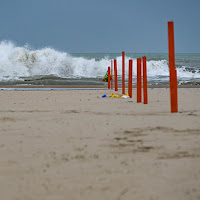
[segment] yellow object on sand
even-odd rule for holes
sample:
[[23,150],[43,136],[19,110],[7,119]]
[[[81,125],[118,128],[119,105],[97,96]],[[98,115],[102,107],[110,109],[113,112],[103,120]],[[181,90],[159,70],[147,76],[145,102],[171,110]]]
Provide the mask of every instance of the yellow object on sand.
[[112,97],[123,98],[128,98],[129,97],[128,93],[125,95],[116,95],[112,94],[108,97]]

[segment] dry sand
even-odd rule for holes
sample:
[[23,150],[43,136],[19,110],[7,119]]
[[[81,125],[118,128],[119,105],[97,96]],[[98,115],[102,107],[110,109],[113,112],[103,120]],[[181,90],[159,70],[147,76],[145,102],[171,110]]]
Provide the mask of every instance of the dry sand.
[[133,93],[133,99],[101,98],[102,94],[111,94],[111,91],[104,90],[58,91],[0,91],[0,200],[78,200],[153,200],[200,200],[200,89],[179,89],[179,113],[170,114],[169,89],[149,89],[149,105],[137,104],[135,89]]

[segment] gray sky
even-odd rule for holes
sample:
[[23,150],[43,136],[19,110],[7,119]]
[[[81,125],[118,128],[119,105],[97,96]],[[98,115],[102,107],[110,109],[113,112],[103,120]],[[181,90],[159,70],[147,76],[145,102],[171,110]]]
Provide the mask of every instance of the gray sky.
[[175,24],[175,51],[178,53],[200,53],[200,0],[0,0],[0,40],[12,40],[17,46],[21,46],[27,44],[36,49],[48,46],[60,50],[70,52],[110,52],[117,53],[123,50],[127,52],[137,53],[141,52],[146,53],[157,52],[155,53],[168,52],[167,29],[167,22],[173,20]]

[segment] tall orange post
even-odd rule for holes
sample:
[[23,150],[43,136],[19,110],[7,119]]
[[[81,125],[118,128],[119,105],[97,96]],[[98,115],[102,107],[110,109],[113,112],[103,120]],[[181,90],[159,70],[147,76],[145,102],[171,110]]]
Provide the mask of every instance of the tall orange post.
[[143,90],[144,104],[148,104],[148,100],[147,87],[147,75],[146,62],[146,58],[144,55],[143,60]]
[[129,60],[129,90],[128,88],[130,98],[132,98],[132,60]]
[[123,50],[122,55],[122,94],[125,94],[125,53]]
[[178,84],[177,75],[177,71],[175,68],[175,77],[174,82],[175,88],[174,86],[175,94],[175,99],[174,100],[175,104],[175,108],[173,110],[174,112],[178,112],[178,86],[177,88]]
[[142,101],[141,94],[142,90],[141,85],[141,58],[137,58],[137,103],[140,103]]
[[129,66],[128,77],[128,93],[130,97],[130,64],[129,62]]
[[111,89],[113,89],[113,60],[111,60],[111,78],[112,76],[111,81]]
[[175,56],[174,39],[174,25],[173,21],[169,22],[168,23],[168,35],[169,59],[169,66],[170,84],[170,92],[171,108],[171,113],[178,112],[178,103],[177,80],[177,73],[175,67]]
[[118,91],[118,87],[117,76],[117,61],[115,58],[114,63],[114,69],[115,83],[115,91]]
[[110,67],[108,67],[108,89],[110,89]]

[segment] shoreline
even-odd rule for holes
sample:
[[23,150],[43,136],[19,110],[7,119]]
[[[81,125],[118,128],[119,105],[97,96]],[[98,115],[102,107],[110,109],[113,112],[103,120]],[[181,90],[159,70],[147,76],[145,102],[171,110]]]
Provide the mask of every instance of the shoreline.
[[[5,88],[37,88],[53,88],[62,89],[67,88],[65,89],[71,88],[78,89],[107,89],[107,85],[0,85],[0,90],[4,89]],[[200,88],[200,85],[178,85],[178,88]],[[169,88],[169,85],[149,85],[146,87],[151,88]],[[138,86],[134,85],[131,87],[135,88]],[[121,85],[120,86],[119,84],[118,89],[121,89]],[[126,89],[128,89],[127,87]]]

